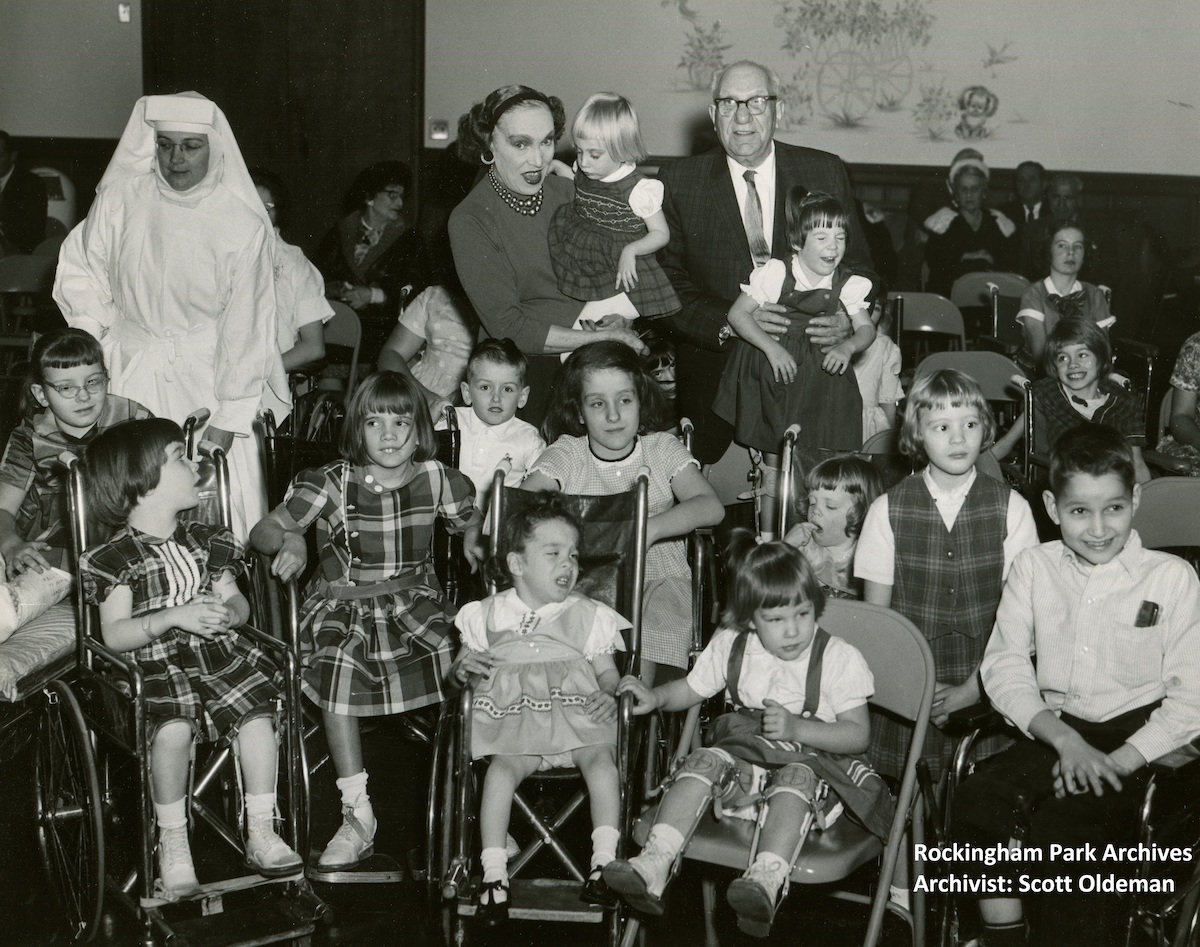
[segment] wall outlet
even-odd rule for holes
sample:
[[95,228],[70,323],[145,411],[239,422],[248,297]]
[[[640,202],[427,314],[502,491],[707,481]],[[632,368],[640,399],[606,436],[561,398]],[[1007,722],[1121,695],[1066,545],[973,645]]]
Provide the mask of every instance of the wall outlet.
[[129,3],[117,3],[118,20],[122,23],[130,23],[132,18],[132,5]]
[[450,125],[448,121],[439,119],[431,119],[429,122],[429,136],[431,140],[440,141],[445,141],[449,139],[450,135]]

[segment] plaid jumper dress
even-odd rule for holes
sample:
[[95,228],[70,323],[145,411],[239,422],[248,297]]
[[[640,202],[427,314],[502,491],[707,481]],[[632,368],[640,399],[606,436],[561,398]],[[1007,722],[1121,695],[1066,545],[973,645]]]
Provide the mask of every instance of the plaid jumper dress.
[[440,588],[432,567],[431,548],[435,518],[442,518],[452,533],[462,532],[475,516],[474,489],[461,473],[434,460],[417,464],[409,482],[395,489],[386,489],[362,468],[340,460],[296,475],[284,499],[285,510],[303,529],[315,521],[321,569],[302,609],[302,684],[305,694],[323,709],[346,716],[394,715],[442,702],[442,683],[452,660],[451,621],[455,611]]
[[[907,478],[888,491],[888,514],[895,541],[894,580],[891,607],[917,625],[928,639],[934,660],[937,681],[958,685],[974,673],[991,631],[1002,590],[1009,487],[987,476],[977,475],[951,530],[947,529],[920,472]],[[900,777],[913,728],[886,715],[872,713],[873,756],[881,773]],[[949,761],[953,742],[932,726],[927,732],[922,758],[929,763],[935,781]],[[995,751],[1001,740],[990,746],[987,740],[980,745],[982,755]]]

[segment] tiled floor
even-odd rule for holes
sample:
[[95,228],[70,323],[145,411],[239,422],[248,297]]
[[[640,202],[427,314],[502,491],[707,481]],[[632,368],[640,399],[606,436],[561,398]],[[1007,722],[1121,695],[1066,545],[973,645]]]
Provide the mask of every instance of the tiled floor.
[[[0,941],[10,946],[70,944],[41,870],[33,830],[33,801],[30,758],[28,752],[0,766]],[[408,878],[398,885],[316,885],[316,890],[332,909],[318,929],[317,947],[351,947],[399,944],[408,947],[433,947],[441,943],[440,921],[428,908],[426,888]],[[372,797],[380,820],[379,850],[399,857],[419,841],[426,765],[423,748],[402,740],[387,726],[366,738]],[[723,945],[781,944],[838,947],[859,943],[866,920],[865,909],[822,899],[795,888],[780,912],[772,937],[765,942],[740,935],[718,893],[718,925]],[[656,947],[703,944],[703,929],[698,876],[690,865],[674,883],[665,917],[647,927],[647,943]],[[490,930],[471,929],[471,942],[486,945],[601,947],[604,942],[601,925],[546,924],[537,926],[512,922]],[[332,774],[324,773],[314,778],[314,842],[321,845],[335,827],[337,808]],[[110,918],[100,942],[118,947],[137,943],[137,927],[122,915]],[[885,945],[909,943],[902,925],[887,922]],[[201,878],[211,877],[214,861],[198,851]]]

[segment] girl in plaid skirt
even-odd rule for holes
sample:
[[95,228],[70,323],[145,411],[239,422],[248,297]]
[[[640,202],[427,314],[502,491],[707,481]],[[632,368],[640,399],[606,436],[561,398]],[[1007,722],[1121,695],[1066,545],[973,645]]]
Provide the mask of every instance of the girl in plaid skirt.
[[376,819],[367,794],[359,727],[360,717],[402,713],[440,703],[452,659],[451,620],[455,613],[432,570],[431,549],[435,519],[441,518],[451,533],[472,532],[464,542],[469,560],[474,557],[480,519],[474,503],[474,488],[466,477],[436,461],[432,424],[416,382],[397,372],[375,372],[349,400],[340,446],[344,459],[297,474],[282,503],[252,530],[251,542],[258,550],[274,555],[271,572],[286,581],[301,574],[308,560],[304,531],[315,522],[320,561],[315,583],[302,609],[302,686],[307,696],[320,706],[342,798],[343,822],[319,858],[318,871],[349,870],[373,853]]
[[130,652],[143,671],[148,714],[154,728],[151,745],[151,789],[159,830],[159,867],[164,894],[177,898],[199,890],[187,836],[186,794],[192,744],[198,732],[233,743],[245,786],[246,865],[267,877],[284,877],[302,868],[301,858],[275,833],[277,745],[273,724],[279,690],[272,679],[274,668],[259,650],[240,639],[234,630],[249,617],[249,604],[237,589],[236,576],[243,570],[242,548],[228,528],[180,522],[179,515],[199,503],[197,464],[186,456],[182,429],[167,418],[126,421],[100,433],[87,448],[84,470],[89,506],[100,520],[118,529],[107,542],[86,552],[79,563],[86,599],[99,606],[104,642],[116,651]]

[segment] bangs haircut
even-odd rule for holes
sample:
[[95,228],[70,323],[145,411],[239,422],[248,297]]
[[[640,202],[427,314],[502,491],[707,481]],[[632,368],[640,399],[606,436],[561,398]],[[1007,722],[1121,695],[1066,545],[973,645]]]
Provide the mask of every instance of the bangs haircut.
[[815,229],[847,227],[847,213],[841,202],[831,195],[823,192],[809,192],[802,186],[796,185],[788,190],[786,202],[786,217],[788,241],[791,247],[802,247],[808,235]]
[[108,526],[121,527],[127,523],[130,513],[140,500],[158,486],[167,448],[173,445],[186,443],[183,432],[178,424],[166,418],[152,418],[122,422],[101,432],[87,446],[81,466],[90,513]]
[[619,162],[637,164],[645,159],[646,151],[641,135],[637,115],[631,103],[624,97],[612,92],[598,92],[589,97],[576,115],[572,127],[572,137],[578,152],[580,138],[598,140],[606,147],[610,155]]
[[1083,316],[1073,315],[1060,320],[1047,336],[1046,349],[1043,358],[1043,369],[1050,378],[1057,378],[1056,358],[1068,345],[1084,345],[1097,359],[1100,379],[1107,378],[1112,369],[1112,350],[1108,334],[1093,321]]
[[576,531],[577,541],[582,539],[582,524],[563,494],[547,491],[536,494],[536,499],[515,512],[506,515],[501,537],[500,552],[488,563],[493,575],[507,584],[513,583],[507,564],[507,554],[511,552],[522,554],[539,526],[544,523],[558,521],[567,523]]
[[436,459],[436,442],[425,399],[408,376],[389,371],[378,371],[369,376],[354,393],[347,406],[339,447],[343,457],[353,465],[364,466],[371,462],[367,452],[365,434],[365,421],[370,414],[391,414],[402,417],[410,417],[413,425],[412,436],[417,439],[412,461],[420,463]]
[[805,477],[804,486],[808,492],[819,489],[835,490],[840,489],[846,491],[852,499],[852,505],[846,514],[846,534],[857,541],[863,520],[869,507],[883,491],[882,479],[877,469],[866,459],[852,455],[845,455],[826,459],[811,468]]
[[741,630],[752,630],[755,610],[781,607],[807,601],[813,602],[816,619],[822,615],[825,604],[825,594],[810,564],[798,549],[782,541],[759,543],[750,531],[738,528],[734,533],[726,553],[729,566],[730,587],[728,602],[722,617],[723,627]]
[[471,381],[478,362],[488,362],[498,365],[508,366],[517,369],[520,384],[525,387],[528,364],[527,358],[510,338],[497,339],[490,338],[479,342],[472,350],[467,361],[467,381]]
[[978,384],[963,372],[953,369],[944,369],[919,377],[913,384],[905,404],[905,413],[900,432],[900,451],[924,465],[929,462],[923,446],[921,431],[921,417],[924,412],[951,407],[974,408],[979,414],[983,429],[981,451],[989,448],[994,440],[996,427],[993,412]]
[[1049,472],[1050,488],[1056,498],[1061,497],[1072,475],[1084,474],[1099,478],[1113,473],[1119,477],[1126,492],[1132,496],[1135,482],[1135,474],[1132,451],[1124,435],[1108,425],[1084,424],[1060,436],[1051,453]]
[[585,344],[571,353],[560,369],[555,386],[558,397],[552,403],[543,424],[543,435],[549,444],[562,435],[586,436],[586,427],[583,421],[583,395],[587,375],[604,370],[616,370],[626,373],[633,380],[639,403],[639,435],[667,429],[668,400],[659,383],[648,373],[639,354],[626,344],[613,340],[603,340]]
[[67,328],[40,336],[32,350],[25,384],[22,388],[19,403],[20,414],[31,416],[41,411],[43,407],[33,398],[30,388],[33,384],[45,385],[45,369],[68,369],[95,364],[99,372],[106,372],[103,352],[98,340],[88,332],[75,328]]

